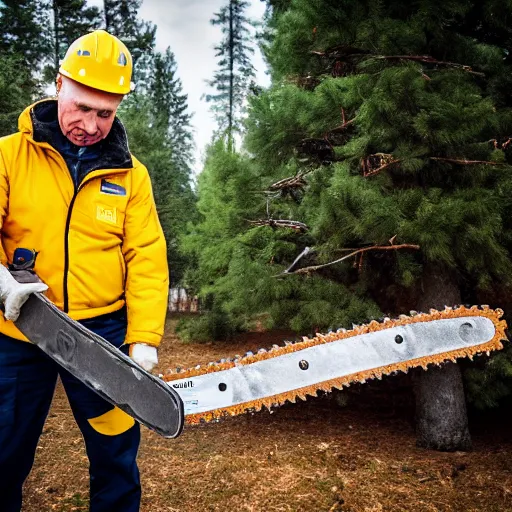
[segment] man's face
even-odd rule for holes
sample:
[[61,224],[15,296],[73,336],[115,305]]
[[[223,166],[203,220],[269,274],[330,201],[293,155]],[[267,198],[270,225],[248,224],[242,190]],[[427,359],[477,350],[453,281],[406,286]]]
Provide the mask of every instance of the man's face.
[[57,81],[58,99],[58,120],[62,133],[74,144],[78,146],[88,146],[96,143],[105,138],[110,131],[115,118],[116,111],[124,95],[109,93],[90,88],[65,77],[59,76]]

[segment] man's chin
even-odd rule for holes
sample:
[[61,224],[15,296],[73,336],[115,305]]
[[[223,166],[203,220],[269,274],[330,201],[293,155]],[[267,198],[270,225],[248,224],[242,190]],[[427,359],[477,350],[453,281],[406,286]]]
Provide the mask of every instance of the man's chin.
[[92,145],[100,141],[100,137],[90,138],[76,137],[72,135],[71,135],[67,137],[74,145],[83,147]]

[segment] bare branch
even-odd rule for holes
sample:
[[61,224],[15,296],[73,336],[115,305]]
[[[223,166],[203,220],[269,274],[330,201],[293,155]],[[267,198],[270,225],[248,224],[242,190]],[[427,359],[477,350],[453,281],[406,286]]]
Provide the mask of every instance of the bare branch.
[[442,66],[451,67],[462,70],[471,74],[484,77],[486,75],[483,73],[474,71],[470,66],[457,63],[450,62],[444,61],[440,61],[428,55],[403,55],[381,56],[376,56],[371,57],[377,60],[408,60]]
[[291,265],[283,272],[286,273],[291,273],[293,269],[302,258],[307,255],[311,253],[311,249],[310,247],[306,247],[295,259]]
[[342,131],[344,130],[354,122],[356,118],[353,118],[347,121],[346,118],[345,111],[343,107],[341,107],[342,123],[342,124],[328,131],[327,133],[332,133]]
[[[401,162],[401,159],[393,159],[392,155],[377,153],[378,154],[370,155],[361,161],[361,167],[363,171],[363,177],[371,177],[381,172],[391,166],[400,162]],[[506,163],[500,162],[477,160],[473,160],[439,157],[429,157],[430,160],[439,161],[461,165],[485,165],[498,166],[507,165]],[[380,165],[377,167],[374,165]]]
[[261,219],[253,221],[249,220],[248,222],[255,226],[269,226],[273,228],[289,228],[300,232],[304,232],[309,230],[308,226],[298,221],[283,219]]
[[421,246],[412,244],[399,244],[401,245],[379,246],[372,246],[358,249],[343,257],[328,263],[324,264],[305,267],[289,272],[286,270],[274,277],[279,277],[284,275],[299,274],[308,274],[318,270],[341,262],[353,256],[371,251],[380,251],[397,250],[406,249],[419,250]]
[[337,132],[342,131],[355,122],[356,118],[354,118],[350,120],[343,123],[343,124],[329,130],[328,131],[327,133],[333,133]]
[[282,179],[272,184],[268,187],[268,191],[272,191],[285,189],[290,188],[297,188],[302,189],[308,184],[303,177],[303,174],[299,174],[294,176]]
[[[358,49],[342,46],[328,48],[324,51],[311,51],[310,54],[325,58],[329,58],[334,60],[333,66],[335,67],[348,61],[352,61],[351,65],[353,66],[354,61],[360,60],[364,58],[379,60],[406,60],[439,66],[455,68],[477,76],[485,77],[485,73],[474,71],[470,66],[458,63],[438,60],[429,55],[376,55],[368,53]],[[427,76],[426,78],[430,80]]]
[[458,164],[463,165],[478,165],[482,164],[489,165],[506,165],[505,163],[499,162],[489,161],[475,160],[457,159],[438,157],[430,157],[431,160],[440,161],[444,161],[450,163]]
[[395,159],[391,154],[378,153],[369,155],[365,158],[361,160],[361,166],[363,173],[363,177],[369,177],[377,174],[389,167],[401,161],[400,159]]

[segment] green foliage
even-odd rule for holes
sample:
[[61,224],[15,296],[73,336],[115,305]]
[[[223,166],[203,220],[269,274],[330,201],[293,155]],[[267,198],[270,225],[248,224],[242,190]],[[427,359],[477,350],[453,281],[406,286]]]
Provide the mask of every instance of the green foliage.
[[[163,228],[167,238],[171,280],[173,285],[182,280],[186,267],[192,263],[180,250],[179,242],[188,222],[194,220],[196,214],[194,194],[191,187],[193,141],[191,123],[191,116],[188,111],[188,96],[183,93],[181,81],[177,75],[177,65],[173,52],[168,47],[165,53],[151,53],[140,59],[138,64],[140,81],[137,88],[136,105],[143,103],[147,109],[149,129],[145,128],[145,138],[152,138],[140,144],[140,154],[146,158],[154,182],[155,196]],[[134,124],[138,123],[137,106],[133,111],[134,116],[133,120]]]
[[[509,219],[512,154],[500,142],[509,139],[511,110],[510,95],[506,94],[512,69],[508,51],[511,32],[504,20],[510,20],[512,9],[497,2],[433,1],[419,3],[292,0],[290,8],[274,19],[273,37],[266,51],[274,80],[272,88],[252,100],[246,145],[261,163],[263,175],[277,179],[279,170],[297,161],[299,172],[308,172],[308,188],[296,214],[310,226],[318,264],[334,260],[343,248],[390,244],[388,240],[421,246],[418,252],[370,253],[358,265],[357,274],[348,267],[353,262],[341,263],[325,277],[350,285],[351,292],[375,300],[381,309],[396,314],[415,306],[424,261],[448,266],[460,284],[463,302],[473,302],[480,290],[501,289],[510,285],[512,268]],[[507,351],[467,373],[468,387],[472,400],[479,405],[495,405],[499,397],[509,394],[511,360]],[[312,150],[305,158],[300,149],[307,139],[327,139],[333,148],[330,166],[319,166]]]
[[176,334],[184,341],[189,342],[210,342],[213,340],[223,341],[228,340],[236,333],[236,329],[226,313],[220,310],[215,310],[206,312],[198,317],[188,317],[180,319],[177,324],[175,330]]
[[[232,153],[221,140],[210,146],[204,170],[198,180],[198,207],[201,218],[199,222],[190,226],[190,231],[183,241],[183,249],[197,259],[197,267],[187,273],[187,284],[199,292],[201,297],[212,301],[212,310],[226,315],[233,329],[246,329],[252,326],[256,315],[263,314],[266,327],[291,327],[299,332],[331,329],[380,315],[379,309],[373,304],[351,296],[346,287],[340,283],[326,282],[316,276],[306,280],[295,276],[279,277],[307,240],[307,234],[302,240],[289,228],[279,229],[268,226],[251,226],[247,221],[265,217],[266,197],[258,192],[263,189],[256,162],[243,155]],[[201,319],[202,328],[210,321]]]
[[55,0],[53,3],[54,17],[54,33],[57,38],[56,43],[59,49],[58,56],[62,60],[70,44],[79,37],[92,30],[99,28],[102,22],[99,9],[95,7],[88,7],[86,0]]
[[138,89],[151,98],[155,130],[161,129],[167,132],[168,143],[172,149],[172,158],[175,171],[180,173],[187,181],[191,173],[191,168],[193,145],[191,122],[192,115],[188,111],[188,96],[183,93],[181,81],[177,75],[177,64],[173,53],[169,47],[164,54],[157,52],[147,56],[139,61],[140,74],[145,78],[140,80]]
[[477,362],[467,369],[464,374],[465,378],[466,392],[469,402],[479,409],[485,409],[497,407],[503,399],[510,397],[512,393],[512,353],[509,346],[504,351],[496,354],[489,360]]
[[32,101],[32,96],[36,93],[36,88],[29,72],[24,66],[21,58],[1,55],[0,58],[0,136],[7,135],[13,133],[17,130],[17,126],[18,118],[22,110]]
[[0,56],[11,56],[20,61],[33,72],[41,69],[51,51],[51,46],[47,27],[49,26],[49,11],[45,0],[1,0],[0,5],[0,22],[2,29],[0,33]]

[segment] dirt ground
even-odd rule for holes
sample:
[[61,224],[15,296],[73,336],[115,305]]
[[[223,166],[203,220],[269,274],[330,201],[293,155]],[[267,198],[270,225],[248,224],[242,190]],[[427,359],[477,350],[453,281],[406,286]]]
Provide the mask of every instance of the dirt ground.
[[[166,440],[144,428],[139,460],[143,487],[142,512],[251,511],[327,511],[331,512],[458,511],[512,512],[512,437],[509,433],[511,420],[496,414],[473,416],[471,423],[474,449],[470,452],[440,453],[416,448],[413,422],[403,409],[394,410],[364,399],[364,391],[360,403],[352,398],[350,407],[341,407],[329,396],[287,405],[270,413],[266,412],[226,419],[219,423],[187,427],[178,439]],[[24,512],[67,512],[88,510],[88,466],[80,433],[75,425],[65,396],[59,386],[38,450],[34,468],[25,485]],[[180,366],[185,368],[262,347],[268,347],[287,338],[284,332],[246,334],[232,344],[182,344],[173,334],[174,321],[169,321],[160,353],[159,373]]]

